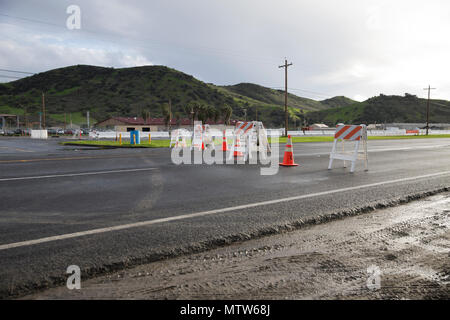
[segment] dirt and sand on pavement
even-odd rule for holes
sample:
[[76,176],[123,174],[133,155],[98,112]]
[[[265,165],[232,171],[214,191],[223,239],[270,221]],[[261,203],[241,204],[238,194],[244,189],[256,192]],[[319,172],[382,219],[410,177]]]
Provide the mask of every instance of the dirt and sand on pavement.
[[148,264],[81,282],[81,290],[69,290],[65,287],[51,289],[25,298],[30,299],[269,299],[450,299],[450,193],[444,193],[407,204],[309,227],[294,231],[239,243],[197,254],[189,255]]

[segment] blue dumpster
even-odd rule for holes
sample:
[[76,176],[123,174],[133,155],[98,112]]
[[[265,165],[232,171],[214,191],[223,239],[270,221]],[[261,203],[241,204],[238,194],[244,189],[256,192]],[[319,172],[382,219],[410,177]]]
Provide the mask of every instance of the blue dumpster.
[[130,131],[130,144],[132,145],[136,143],[136,144],[140,144],[140,131],[136,130],[132,130],[134,131]]

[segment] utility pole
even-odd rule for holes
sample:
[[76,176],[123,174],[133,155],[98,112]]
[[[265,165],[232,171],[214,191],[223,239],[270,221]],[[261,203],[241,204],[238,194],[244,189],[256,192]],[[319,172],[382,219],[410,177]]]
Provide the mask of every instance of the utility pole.
[[28,120],[27,108],[25,106],[24,110],[25,124],[26,129],[30,128],[29,127]]
[[430,84],[428,88],[424,88],[424,90],[428,90],[427,110],[426,117],[426,134],[428,137],[429,131],[429,117],[430,99],[430,94],[431,90],[435,90],[437,88],[431,88]]
[[43,92],[42,93],[42,109],[43,114],[42,125],[42,129],[45,129],[46,125],[45,121],[46,117],[45,108],[45,96]]
[[288,117],[287,104],[288,98],[287,75],[287,71],[289,66],[292,66],[292,62],[288,64],[287,60],[285,58],[285,64],[278,67],[281,68],[285,68],[285,135],[287,138],[288,132]]
[[171,122],[172,118],[171,109],[171,100],[169,97],[168,105],[169,111],[168,109],[169,115],[169,134],[171,131]]
[[26,130],[28,127],[27,111],[27,107],[22,105],[23,104],[19,104],[22,109],[23,107],[24,113],[24,123]]
[[88,110],[87,113],[87,128],[89,132],[90,126],[90,115]]

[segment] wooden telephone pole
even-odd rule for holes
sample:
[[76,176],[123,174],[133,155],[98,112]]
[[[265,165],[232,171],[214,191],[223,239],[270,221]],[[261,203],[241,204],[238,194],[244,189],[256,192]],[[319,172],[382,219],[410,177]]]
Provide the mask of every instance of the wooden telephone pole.
[[429,131],[429,117],[430,99],[430,94],[431,90],[435,90],[437,88],[431,88],[430,84],[428,88],[424,88],[424,90],[428,90],[427,110],[426,115],[426,134],[428,137]]
[[172,117],[171,108],[172,110],[171,105],[171,100],[169,97],[168,102],[168,110],[169,116],[168,114],[169,118],[169,124],[168,128],[169,130],[169,134],[171,131],[171,123]]
[[287,108],[288,96],[287,77],[287,71],[289,66],[292,66],[292,62],[288,64],[287,60],[285,58],[285,64],[278,67],[281,68],[285,68],[285,135],[287,138],[288,132],[288,112]]
[[43,114],[42,117],[43,115],[42,124],[42,129],[45,129],[46,125],[45,121],[46,117],[45,106],[45,96],[43,92],[42,93],[42,109]]

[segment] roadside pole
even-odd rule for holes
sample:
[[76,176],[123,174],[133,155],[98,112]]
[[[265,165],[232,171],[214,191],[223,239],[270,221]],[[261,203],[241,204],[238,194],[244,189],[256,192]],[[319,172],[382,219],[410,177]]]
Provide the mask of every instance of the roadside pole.
[[426,113],[426,134],[428,137],[429,133],[429,118],[430,100],[430,92],[431,90],[435,90],[437,88],[431,88],[430,84],[428,88],[424,88],[424,90],[428,90],[427,110]]
[[287,75],[287,73],[288,67],[294,65],[291,63],[288,64],[287,60],[285,58],[285,64],[278,67],[281,68],[285,68],[285,135],[287,138],[288,134],[288,112],[287,108],[288,96]]

